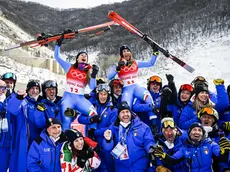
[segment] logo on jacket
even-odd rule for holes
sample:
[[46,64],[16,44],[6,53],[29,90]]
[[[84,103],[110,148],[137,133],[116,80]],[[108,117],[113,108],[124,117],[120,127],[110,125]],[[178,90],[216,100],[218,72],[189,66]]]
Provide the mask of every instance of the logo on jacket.
[[206,146],[204,146],[203,149],[204,149],[204,153],[207,154],[209,153],[208,147]]
[[138,135],[138,131],[136,129],[134,132],[134,136],[137,136]]
[[50,152],[50,148],[44,148],[44,152]]

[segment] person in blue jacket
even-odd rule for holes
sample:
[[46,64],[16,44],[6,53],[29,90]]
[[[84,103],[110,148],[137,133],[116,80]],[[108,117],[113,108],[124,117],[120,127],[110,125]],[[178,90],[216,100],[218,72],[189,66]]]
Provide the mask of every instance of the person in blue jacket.
[[[136,114],[137,112],[138,117],[149,126],[152,127],[152,125],[151,121],[148,116],[148,112],[154,112],[157,116],[156,122],[157,126],[157,129],[160,130],[161,125],[160,124],[160,113],[159,113],[161,98],[161,92],[160,92],[162,88],[162,80],[159,76],[153,75],[155,76],[151,76],[148,80],[147,78],[147,88],[153,100],[154,104],[151,103],[147,104],[143,100],[135,99],[133,105],[133,110]],[[153,127],[152,129],[153,133],[156,133],[157,131],[158,130],[154,131],[155,128]]]
[[[124,86],[122,92],[122,96],[121,100],[123,101],[127,101],[132,110],[133,106],[134,97],[140,100],[145,102],[147,104],[154,104],[153,100],[148,90],[142,87],[137,85],[138,80],[137,76],[139,68],[145,68],[154,66],[155,63],[157,58],[158,53],[158,49],[155,47],[153,47],[153,55],[150,61],[148,62],[137,61],[133,59],[132,54],[130,48],[126,45],[124,45],[120,47],[120,60],[118,63],[118,65],[114,65],[108,75],[109,80],[113,79],[118,74],[118,78],[122,80],[124,84]],[[157,117],[155,113],[151,111],[149,112],[148,113],[149,118],[151,121],[152,125],[156,127],[156,119]]]
[[60,159],[60,153],[61,147],[63,142],[67,140],[63,133],[62,132],[62,125],[60,121],[58,119],[54,118],[49,118],[46,122],[46,128],[41,132],[40,136],[35,139],[32,143],[29,150],[27,158],[27,170],[30,172],[57,172],[61,172]]
[[[112,157],[109,153],[105,152],[102,143],[104,137],[104,133],[107,128],[115,121],[117,113],[117,109],[114,109],[110,100],[110,96],[111,92],[110,88],[108,84],[99,84],[99,85],[96,90],[96,100],[94,104],[94,106],[97,111],[97,113],[99,117],[96,122],[97,122],[97,128],[94,132],[94,136],[96,141],[98,142],[98,146],[100,149],[99,156],[101,160],[101,164],[98,169],[95,170],[97,171],[107,171],[112,172],[113,168],[113,164]],[[80,115],[78,119],[79,122],[88,125],[92,123],[93,118],[90,119],[84,116]]]
[[200,172],[198,171],[207,172],[212,172],[212,167],[213,159],[215,159],[215,161],[223,161],[227,162],[228,157],[229,155],[230,143],[227,138],[223,137],[220,140],[219,145],[208,138],[206,140],[205,133],[203,126],[199,123],[194,123],[189,127],[188,134],[188,139],[184,142],[184,146],[178,151],[174,154],[170,156],[170,155],[166,154],[162,147],[158,145],[154,149],[153,153],[155,157],[161,158],[164,164],[173,165],[180,163],[180,162],[185,160],[190,172]]
[[119,104],[118,110],[118,116],[115,122],[104,132],[104,136],[103,145],[104,149],[109,152],[114,156],[114,166],[116,172],[127,171],[137,171],[144,172],[149,168],[150,160],[148,153],[150,149],[155,143],[151,130],[146,124],[140,121],[138,117],[131,113],[131,110],[127,102],[124,101]]
[[[209,84],[208,83],[206,79],[202,76],[196,76],[191,83],[191,85],[195,88],[197,84],[203,84],[207,86],[207,88]],[[210,100],[214,103],[217,103],[217,97],[216,93],[213,92],[209,90],[210,91],[208,91],[210,96]]]
[[[162,119],[161,123],[161,127],[162,133],[161,133],[156,136],[155,135],[155,140],[158,144],[162,146],[164,151],[165,152],[169,155],[173,155],[175,153],[182,147],[183,147],[183,143],[187,138],[187,132],[182,131],[178,128],[177,128],[175,123],[174,122],[173,118],[167,117],[166,117]],[[161,164],[163,163],[157,159],[153,158],[153,159],[157,165],[158,166],[162,166],[166,168],[167,168],[173,172],[182,172],[189,171],[185,161],[182,161],[181,163],[174,165],[170,166],[170,165]]]
[[[88,62],[88,54],[85,52],[79,52],[76,57],[76,62],[73,64],[67,62],[61,58],[60,53],[60,47],[64,39],[64,35],[62,35],[62,36],[57,42],[54,53],[54,56],[57,62],[59,63],[66,73],[66,86],[65,91],[63,97],[62,107],[62,111],[61,116],[62,114],[63,128],[64,130],[70,128],[71,124],[74,120],[74,118],[71,118],[64,115],[67,108],[77,110],[83,115],[91,117],[92,117],[98,114],[97,113],[95,109],[88,99],[87,100],[84,96],[86,85],[87,87],[87,83],[92,91],[96,86],[96,76],[99,70],[98,66],[95,65],[91,66]],[[97,124],[92,124],[88,127],[95,129],[96,125]]]
[[[198,113],[198,118],[199,118],[202,125],[205,131],[206,136],[217,143],[221,140],[220,139],[224,133],[221,130],[218,125],[219,116],[217,111],[213,108],[209,107],[203,107]],[[216,163],[214,160],[213,165],[213,170],[216,171],[223,171],[227,169],[230,169],[230,166],[226,163]],[[225,137],[229,139],[230,139],[230,135],[229,134],[225,134]]]
[[203,107],[213,107],[219,112],[223,111],[227,106],[228,108],[228,98],[224,84],[223,85],[224,81],[221,79],[215,79],[214,82],[215,86],[216,84],[217,94],[217,103],[215,104],[210,100],[209,95],[208,89],[207,85],[203,84],[197,84],[195,88],[194,87],[195,93],[195,94],[193,102],[188,104],[183,110],[180,117],[179,127],[182,129],[188,129],[191,124],[195,122],[199,122],[199,120],[197,116],[197,114],[201,109]]
[[11,95],[11,99],[10,99],[6,108],[13,115],[11,116],[15,116],[14,121],[13,119],[12,124],[15,129],[14,135],[12,137],[13,141],[12,142],[12,151],[10,163],[10,168],[9,166],[10,171],[26,171],[26,163],[27,155],[29,147],[33,140],[37,138],[39,135],[41,131],[41,129],[37,128],[35,124],[35,122],[34,111],[36,107],[38,102],[42,99],[40,95],[39,94],[41,90],[39,81],[37,80],[30,80],[27,85],[26,91],[22,90],[20,90],[16,93]]
[[17,81],[17,77],[14,73],[10,72],[6,72],[8,73],[4,73],[1,77],[1,81],[2,79],[6,84],[7,91],[6,93],[6,97],[9,97],[15,90],[16,83]]
[[191,103],[191,100],[190,100],[194,93],[194,88],[189,84],[182,84],[179,89],[178,94],[175,88],[174,91],[168,87],[165,87],[162,91],[162,95],[160,111],[161,114],[165,114],[167,112],[171,112],[173,118],[177,126],[179,126],[179,122],[182,110],[190,103]]
[[0,155],[3,157],[0,164],[0,169],[3,171],[7,171],[9,165],[10,155],[10,145],[11,141],[10,126],[10,115],[6,110],[7,103],[6,94],[7,90],[6,89],[6,83],[2,80],[0,80]]
[[42,83],[42,98],[41,102],[38,103],[34,113],[35,119],[35,124],[36,124],[38,128],[45,128],[47,119],[50,118],[56,118],[62,121],[60,113],[61,113],[61,109],[62,97],[58,96],[58,85],[56,81],[50,80],[46,80],[46,81]]
[[115,108],[117,108],[120,102],[121,102],[122,92],[122,91],[124,84],[122,81],[123,80],[118,79],[114,79],[110,81],[109,84],[111,91],[111,95],[112,103]]

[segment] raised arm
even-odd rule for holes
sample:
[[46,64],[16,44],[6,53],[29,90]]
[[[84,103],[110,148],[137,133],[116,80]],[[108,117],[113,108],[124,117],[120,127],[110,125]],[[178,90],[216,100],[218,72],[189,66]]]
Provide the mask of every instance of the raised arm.
[[140,61],[136,62],[138,63],[138,68],[145,68],[154,66],[157,59],[157,56],[153,55],[152,56],[150,60],[151,61],[146,61],[144,62]]
[[67,73],[71,66],[71,63],[67,62],[61,58],[60,53],[60,46],[57,45],[55,46],[54,57],[58,63],[59,63],[66,73]]

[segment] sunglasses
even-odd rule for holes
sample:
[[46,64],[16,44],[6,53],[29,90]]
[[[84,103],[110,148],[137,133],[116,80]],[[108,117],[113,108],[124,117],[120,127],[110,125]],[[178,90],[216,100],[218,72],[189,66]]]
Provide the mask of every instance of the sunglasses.
[[109,85],[105,84],[99,84],[97,88],[97,93],[104,90],[105,91],[109,93],[110,95],[110,89]]
[[199,118],[204,114],[210,115],[214,115],[215,111],[211,108],[209,107],[205,107],[201,109],[198,113],[198,118]]
[[181,84],[180,90],[187,90],[191,92],[195,91],[193,90],[195,89],[191,86],[193,85],[187,84],[183,84],[182,86]]
[[5,79],[12,79],[16,81],[17,79],[16,75],[14,73],[10,72],[3,74],[1,78],[4,80]]
[[156,76],[151,76],[148,80],[149,82],[153,82],[162,83],[162,79],[160,77]]
[[175,123],[172,121],[166,121],[162,124],[162,128],[166,128],[170,127],[171,128],[175,128]]
[[49,80],[50,81],[45,81],[47,82],[43,83],[46,89],[47,88],[53,87],[57,88],[58,87],[57,82]]

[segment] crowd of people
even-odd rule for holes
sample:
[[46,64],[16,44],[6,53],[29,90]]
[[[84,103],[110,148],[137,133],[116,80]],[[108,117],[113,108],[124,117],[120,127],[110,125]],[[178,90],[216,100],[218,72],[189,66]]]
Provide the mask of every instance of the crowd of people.
[[[15,90],[17,79],[16,74],[9,72],[2,74],[0,82],[0,150],[1,159],[0,172],[27,172],[83,172],[95,171],[102,172],[119,172],[123,171],[138,172],[179,172],[197,171],[207,172],[216,171],[225,172],[230,171],[230,85],[226,90],[223,79],[213,79],[216,87],[216,93],[210,92],[208,88],[209,84],[203,76],[198,76],[190,83],[185,83],[177,90],[173,75],[167,74],[166,76],[168,83],[163,84],[160,76],[155,75],[148,78],[146,88],[139,86],[138,69],[154,66],[157,60],[158,49],[153,47],[153,54],[149,62],[137,61],[133,58],[131,50],[127,45],[120,46],[120,60],[111,70],[108,76],[108,82],[103,78],[96,77],[100,67],[88,63],[88,52],[79,52],[76,57],[76,61],[73,65],[62,59],[60,55],[60,48],[64,39],[63,35],[57,42],[55,49],[54,57],[66,73],[66,84],[65,91],[62,97],[58,96],[58,86],[56,80],[48,80],[40,84],[39,80],[32,79],[28,81],[25,90]],[[71,123],[75,120],[86,127],[84,133],[72,127]],[[88,94],[84,94],[87,83],[92,91]]]

